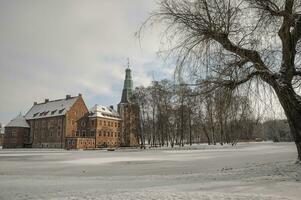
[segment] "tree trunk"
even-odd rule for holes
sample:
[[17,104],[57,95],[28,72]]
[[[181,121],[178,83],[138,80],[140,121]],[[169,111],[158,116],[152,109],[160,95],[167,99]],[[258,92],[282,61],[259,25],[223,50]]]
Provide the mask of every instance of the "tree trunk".
[[189,141],[191,147],[192,145],[192,129],[191,114],[191,110],[189,107]]
[[273,86],[281,104],[285,112],[289,125],[291,133],[296,145],[298,154],[298,159],[301,160],[301,97],[295,93],[295,92],[290,84],[285,84],[281,83],[283,84],[278,84]]
[[204,124],[202,126],[204,132],[207,139],[208,145],[211,145],[211,141],[207,130]]

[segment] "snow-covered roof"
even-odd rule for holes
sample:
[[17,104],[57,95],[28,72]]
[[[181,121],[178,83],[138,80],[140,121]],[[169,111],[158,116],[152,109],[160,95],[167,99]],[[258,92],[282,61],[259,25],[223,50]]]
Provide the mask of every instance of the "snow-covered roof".
[[50,117],[61,116],[65,115],[70,109],[76,101],[78,99],[78,95],[77,97],[70,97],[68,98],[51,101],[49,101],[42,103],[38,104],[34,104],[32,108],[29,110],[25,116],[25,117],[27,120],[32,119],[37,119]]
[[9,122],[6,126],[7,127],[19,127],[26,128],[30,128],[30,127],[25,118],[20,113],[18,116]]
[[120,117],[118,113],[118,112],[113,109],[112,108],[100,105],[97,105],[96,103],[96,105],[92,107],[89,111],[90,114],[89,117],[98,117],[107,118],[116,119],[120,119]]

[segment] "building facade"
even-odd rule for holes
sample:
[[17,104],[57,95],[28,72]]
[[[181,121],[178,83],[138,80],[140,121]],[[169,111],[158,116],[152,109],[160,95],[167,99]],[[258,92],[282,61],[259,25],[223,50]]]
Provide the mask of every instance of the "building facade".
[[67,137],[75,137],[77,130],[77,122],[89,112],[84,102],[81,94],[80,94],[75,97],[71,97],[70,95],[66,95],[67,98],[50,101],[46,98],[45,102],[39,104],[35,102],[31,109],[27,113],[25,117],[27,121],[30,126],[30,139],[29,144],[34,148],[65,148],[65,141]]
[[20,114],[21,115],[19,115],[8,123],[5,128],[5,132],[3,140],[3,148],[24,148],[29,141],[30,127],[25,118]]
[[[78,146],[81,146],[81,148],[91,148],[91,143],[93,143],[95,148],[115,148],[120,146],[121,119],[118,113],[114,110],[112,106],[111,107],[107,107],[99,105],[96,105],[90,109],[86,116],[80,119],[78,123],[78,128],[75,137],[69,138],[73,141],[67,141],[67,148],[70,149],[78,148]],[[92,139],[91,141],[88,141],[87,138]],[[83,146],[83,144],[87,144],[87,147]],[[83,141],[83,138],[86,138],[86,141]],[[73,144],[81,144],[76,147],[77,146]]]

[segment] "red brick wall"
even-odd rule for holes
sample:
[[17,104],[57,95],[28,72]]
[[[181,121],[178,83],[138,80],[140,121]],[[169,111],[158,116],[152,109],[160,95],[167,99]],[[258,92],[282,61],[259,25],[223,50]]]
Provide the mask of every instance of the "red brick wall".
[[7,127],[5,128],[4,141],[3,148],[22,148],[24,147],[26,142],[28,142],[29,128],[11,127]]
[[67,137],[66,140],[66,149],[94,149],[95,147],[95,139],[93,138],[85,138],[71,137]]
[[81,96],[78,99],[71,108],[66,115],[66,137],[75,137],[78,130],[79,124],[80,123],[82,118],[88,113],[88,109],[85,104]]
[[139,130],[140,125],[139,116],[139,108],[137,105],[128,103],[129,104],[119,104],[118,106],[118,110],[120,115],[122,119],[122,125],[120,141],[120,145],[123,146],[134,147],[139,146],[139,134],[140,128]]
[[32,146],[36,148],[63,148],[65,143],[64,139],[65,129],[65,117],[63,116],[56,116],[58,117],[54,117],[39,119],[29,120],[28,122],[30,125],[30,139],[29,143],[32,143]]
[[121,120],[117,119],[99,118],[91,118],[90,121],[91,128],[90,131],[94,133],[96,141],[96,146],[97,148],[106,147],[118,147],[120,144],[120,138],[121,124]]

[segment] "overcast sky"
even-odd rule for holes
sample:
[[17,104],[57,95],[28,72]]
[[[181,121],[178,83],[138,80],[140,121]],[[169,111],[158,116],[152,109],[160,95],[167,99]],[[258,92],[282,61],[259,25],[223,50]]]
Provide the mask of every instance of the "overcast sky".
[[125,69],[128,56],[130,59],[134,82],[134,86],[150,84],[154,74],[156,79],[169,78],[173,72],[172,67],[165,66],[162,60],[156,56],[159,46],[159,37],[158,30],[151,29],[144,33],[144,37],[140,44],[135,34],[142,22],[146,19],[150,12],[156,8],[155,0],[87,0],[83,1],[77,0],[37,0],[33,1],[25,0],[0,0],[0,95],[0,122],[5,124],[20,112],[25,114],[35,101],[42,102],[46,98],[52,99],[63,98],[67,94],[76,95],[81,92],[88,107],[92,107],[94,104],[115,105],[120,101]]

